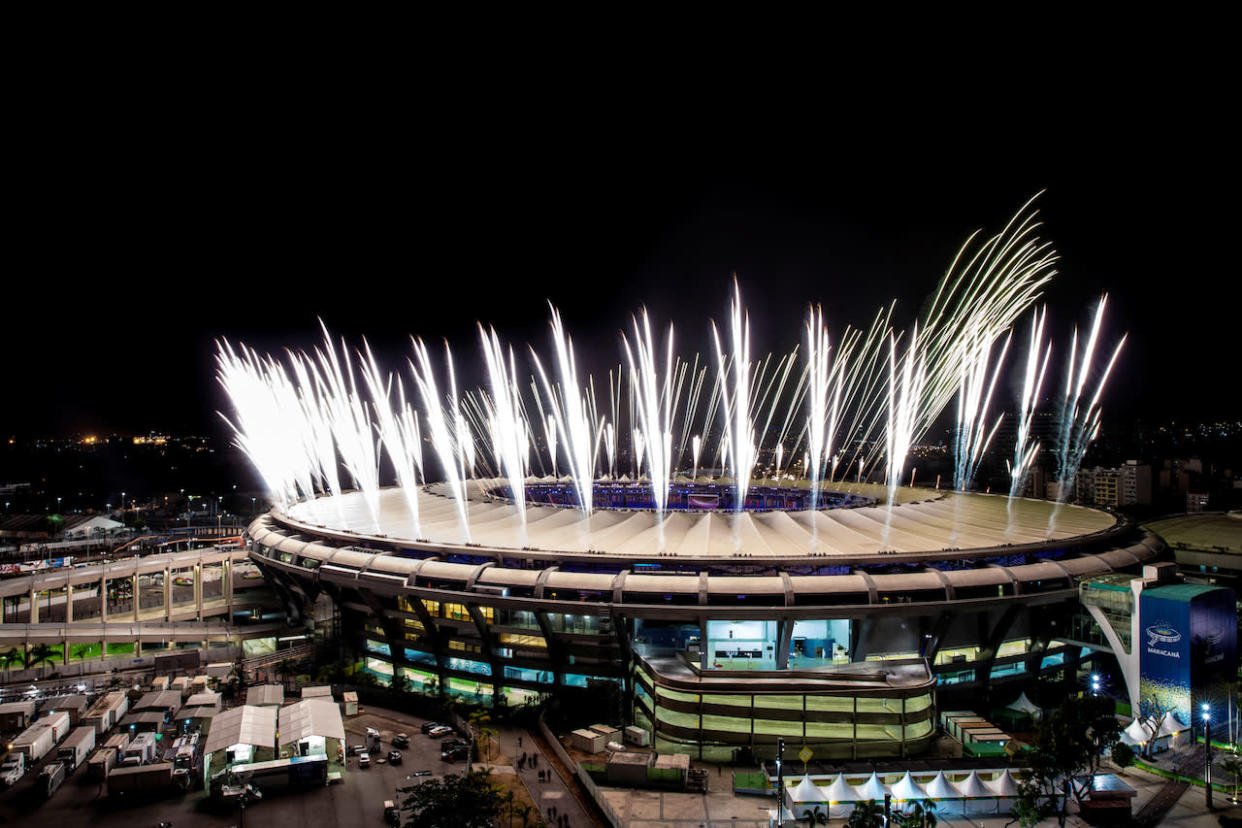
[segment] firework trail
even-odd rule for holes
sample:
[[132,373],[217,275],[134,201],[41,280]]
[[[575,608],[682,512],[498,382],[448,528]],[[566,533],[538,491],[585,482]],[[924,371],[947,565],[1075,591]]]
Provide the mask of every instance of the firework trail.
[[922,347],[924,342],[916,325],[903,356],[898,358],[897,338],[890,334],[888,400],[889,421],[886,436],[887,480],[889,516],[883,535],[883,544],[888,543],[892,507],[917,426],[918,407],[922,399],[927,378],[927,356]]
[[[1031,438],[1031,427],[1052,349],[1051,341],[1044,345],[1044,333],[1046,318],[1046,308],[1041,308],[1033,318],[1022,387],[1018,408],[1018,421],[1013,460],[1010,464],[1011,483],[1009,496],[1011,500],[1021,494],[1025,487],[1027,476],[1040,448],[1039,441]],[[1039,354],[1043,350],[1042,360]]]
[[323,349],[316,348],[320,371],[327,389],[326,408],[339,455],[354,484],[361,492],[375,527],[380,526],[379,505],[378,452],[368,407],[357,392],[356,382],[348,350],[342,340],[341,349],[345,363],[340,359],[326,327],[321,322],[324,338]]
[[568,456],[570,473],[583,516],[590,518],[592,509],[595,445],[593,427],[596,422],[592,413],[589,395],[584,395],[579,384],[577,366],[571,337],[566,332],[558,310],[549,304],[551,311],[551,326],[560,378],[560,396],[556,394],[537,354],[532,348],[530,352],[540,380],[554,414],[555,431],[559,434]]
[[754,427],[751,418],[750,398],[751,394],[750,330],[748,317],[741,303],[740,287],[735,279],[730,319],[732,373],[731,383],[728,370],[729,361],[721,345],[719,332],[713,320],[712,332],[717,354],[719,383],[724,417],[724,441],[728,450],[730,465],[734,474],[736,495],[735,509],[740,512],[743,508],[750,485],[756,455]]
[[659,359],[652,333],[648,314],[645,308],[641,311],[641,325],[638,317],[632,317],[634,340],[633,349],[623,331],[621,336],[641,428],[658,528],[658,547],[664,549],[664,516],[667,505],[672,467],[672,414],[678,402],[674,394],[673,327],[669,326],[664,357],[663,374],[659,369]]
[[[1104,388],[1127,337],[1123,334],[1099,378],[1095,392],[1085,406],[1082,397],[1091,374],[1107,299],[1106,293],[1100,299],[1095,312],[1090,333],[1080,359],[1076,364],[1078,345],[1078,332],[1076,327],[1073,334],[1065,388],[1061,406],[1060,429],[1057,453],[1058,469],[1058,505],[1064,502],[1074,482],[1085,452],[1098,435],[1101,421],[1101,409],[1099,404]],[[1049,525],[1049,534],[1055,529],[1057,510],[1053,511]]]
[[493,454],[506,476],[519,521],[522,547],[526,545],[526,501],[524,489],[526,446],[525,436],[527,428],[523,416],[513,351],[503,348],[495,329],[485,330],[480,323],[478,327],[491,389],[490,404],[487,409],[489,432],[492,438]]
[[697,479],[697,473],[702,445],[702,441],[700,436],[696,435],[692,439],[692,446],[693,466],[692,481]]
[[451,418],[446,418],[444,399],[440,394],[427,348],[421,339],[412,339],[414,356],[409,365],[423,404],[423,418],[427,423],[429,436],[444,473],[446,482],[454,501],[464,542],[471,542],[463,469],[460,458],[463,453],[454,436],[460,433],[457,427],[460,417],[452,355],[447,340],[445,344],[445,358],[449,381],[448,399]]
[[[806,426],[808,449],[808,476],[811,486],[811,510],[817,511],[824,463],[832,454],[843,389],[844,375],[833,363],[831,346],[821,307],[809,309],[806,323],[807,367],[806,371],[808,411]],[[817,545],[817,521],[812,520],[812,548]]]
[[983,338],[963,341],[962,346],[968,353],[960,360],[961,377],[958,394],[958,410],[956,427],[954,480],[956,490],[967,491],[971,486],[981,460],[1003,419],[1003,414],[998,416],[991,430],[986,430],[988,412],[993,394],[1011,342],[1011,335],[1005,341],[992,369],[990,382],[987,377],[991,363],[992,343]]
[[403,493],[416,538],[422,535],[418,497],[418,474],[421,469],[421,447],[410,447],[406,442],[407,436],[419,437],[416,420],[412,421],[412,427],[404,427],[402,420],[408,407],[404,399],[404,389],[398,389],[398,406],[395,413],[390,403],[391,376],[385,380],[369,346],[364,337],[365,358],[362,365],[362,374],[372,400],[372,408],[378,419],[377,426],[380,438],[395,472],[398,483]]

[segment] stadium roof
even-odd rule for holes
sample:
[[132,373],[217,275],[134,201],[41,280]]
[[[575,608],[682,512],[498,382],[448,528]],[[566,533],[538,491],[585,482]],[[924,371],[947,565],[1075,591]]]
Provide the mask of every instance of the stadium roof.
[[[851,556],[889,552],[915,552],[1009,546],[1082,536],[1110,529],[1116,522],[1112,515],[1083,507],[1001,496],[902,488],[895,507],[881,505],[813,511],[720,513],[678,511],[667,514],[663,529],[665,551],[679,557],[731,557],[740,552],[752,557]],[[524,542],[516,509],[511,502],[488,497],[485,489],[501,485],[499,481],[473,481],[468,513],[471,543],[485,547],[531,549],[550,552],[591,552],[629,558],[646,556],[659,547],[656,515],[649,510],[600,510],[593,513],[587,528],[574,508],[527,505]],[[367,535],[437,544],[460,544],[464,540],[453,499],[444,495],[440,484],[423,488],[418,499],[420,531],[415,532],[403,494],[398,488],[381,491],[378,527],[362,494],[356,492],[299,503],[290,507],[286,520],[349,536]],[[840,488],[875,495],[879,487],[863,485]]]

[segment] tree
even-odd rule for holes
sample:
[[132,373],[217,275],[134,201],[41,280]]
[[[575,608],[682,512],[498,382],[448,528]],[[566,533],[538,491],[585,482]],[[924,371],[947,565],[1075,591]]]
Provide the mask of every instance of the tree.
[[470,713],[469,717],[472,729],[474,730],[478,738],[482,741],[486,751],[486,760],[490,762],[490,758],[491,738],[495,736],[497,732],[494,728],[490,727],[490,716],[486,711],[480,710]]
[[399,789],[405,796],[400,809],[409,815],[403,824],[407,828],[440,828],[449,824],[459,828],[491,828],[501,816],[503,803],[499,788],[491,783],[489,772],[484,770],[449,775],[439,779],[433,779],[415,786]]
[[[54,657],[57,653],[48,645],[44,644],[40,644],[32,647],[25,657],[25,665],[28,670],[42,664],[55,665]],[[46,671],[45,669],[41,675],[41,678],[45,676]]]
[[1235,803],[1238,798],[1238,790],[1240,778],[1242,778],[1242,757],[1234,753],[1229,753],[1219,764],[1222,769],[1229,773],[1233,780],[1233,794],[1232,799]]
[[393,692],[402,693],[408,693],[410,690],[410,681],[403,672],[399,668],[395,668],[393,677],[390,682],[390,688]]
[[1045,819],[1056,818],[1063,828],[1068,814],[1069,801],[1072,796],[1081,805],[1089,792],[1094,774],[1099,770],[1104,754],[1118,744],[1121,728],[1113,712],[1113,701],[1106,697],[1069,698],[1040,722],[1030,751],[1025,754],[1027,774],[1018,786],[1019,794],[1011,815],[1023,826],[1032,826]]
[[880,828],[883,822],[883,808],[874,801],[867,800],[855,803],[854,807],[846,824],[847,828]]
[[286,691],[290,689],[288,683],[289,676],[296,674],[296,662],[291,659],[284,659],[275,666],[276,673],[281,676],[283,685]]
[[1111,754],[1111,758],[1114,764],[1124,771],[1124,769],[1131,766],[1135,763],[1136,757],[1134,749],[1129,745],[1123,742],[1118,742],[1112,749]]
[[808,828],[814,828],[818,825],[828,826],[829,822],[829,818],[820,805],[815,805],[813,809],[806,812],[802,818],[807,822]]
[[79,644],[73,646],[71,651],[73,656],[84,661],[89,656],[94,645],[90,644]]
[[916,801],[910,804],[908,810],[896,812],[893,816],[895,823],[903,828],[935,828],[939,822],[935,812],[935,804],[931,801],[924,802]]
[[11,648],[0,655],[0,662],[2,662],[7,673],[10,672],[13,664],[21,663],[24,667],[25,661],[25,653],[15,648]]

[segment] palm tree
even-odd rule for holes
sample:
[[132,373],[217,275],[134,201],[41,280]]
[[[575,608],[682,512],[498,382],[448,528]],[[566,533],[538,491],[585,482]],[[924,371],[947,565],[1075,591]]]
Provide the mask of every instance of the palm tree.
[[502,803],[508,807],[509,813],[508,824],[509,828],[512,828],[512,822],[514,806],[514,792],[510,789],[505,789],[504,793],[501,796]]
[[73,646],[71,650],[73,656],[81,660],[85,660],[89,656],[94,645],[90,644],[79,644]]
[[[0,662],[2,662],[7,673],[11,672],[12,665],[18,663],[25,664],[25,653],[14,648],[10,648],[7,652],[0,653]],[[6,675],[6,681],[10,676]]]
[[813,810],[808,810],[802,818],[807,822],[808,828],[814,828],[818,825],[828,825],[829,818],[820,805],[815,805]]
[[883,821],[883,814],[882,809],[875,801],[865,800],[856,803],[846,824],[849,828],[880,828]]
[[1220,767],[1230,774],[1233,779],[1233,795],[1232,799],[1235,803],[1238,798],[1238,790],[1240,778],[1242,778],[1242,758],[1238,754],[1230,753],[1220,763]]
[[935,804],[930,802],[926,803],[916,801],[910,804],[909,810],[895,814],[895,822],[904,828],[936,828],[938,820],[935,814]]
[[512,810],[522,819],[522,828],[529,828],[531,806],[524,803],[518,803],[512,806]]
[[[43,644],[39,644],[33,648],[27,653],[25,661],[25,666],[29,669],[45,663],[50,665],[54,665],[54,656],[56,653],[49,645]],[[47,674],[45,669],[39,678],[42,678]]]
[[489,726],[491,721],[490,716],[486,711],[479,710],[471,713],[469,717],[472,728],[483,741],[486,751],[486,760],[490,762],[490,756],[491,738],[495,736],[497,731]]

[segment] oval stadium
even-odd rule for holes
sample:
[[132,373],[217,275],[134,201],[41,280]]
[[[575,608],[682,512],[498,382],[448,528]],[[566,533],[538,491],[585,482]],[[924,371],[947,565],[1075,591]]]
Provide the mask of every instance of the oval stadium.
[[470,480],[466,499],[469,539],[463,533],[458,501],[443,483],[418,488],[419,532],[410,521],[406,491],[396,488],[323,496],[275,508],[248,527],[249,554],[279,594],[292,621],[308,619],[318,603],[328,610],[365,668],[384,684],[400,675],[412,689],[435,689],[485,704],[519,705],[542,697],[612,684],[631,722],[647,731],[654,746],[721,761],[744,749],[771,756],[778,738],[799,738],[821,758],[855,759],[917,755],[931,747],[939,710],[1010,701],[1039,683],[1073,688],[1078,672],[1103,646],[1078,598],[1081,580],[1140,571],[1164,552],[1162,541],[1106,512],[1039,500],[914,488],[898,488],[893,506],[882,505],[888,489],[874,484],[828,486],[815,510],[808,509],[806,484],[751,488],[742,511],[734,511],[727,491],[702,478],[674,480],[663,526],[644,502],[651,486],[597,480],[594,512],[584,520],[566,480],[529,480],[524,511],[513,502],[503,480]]

